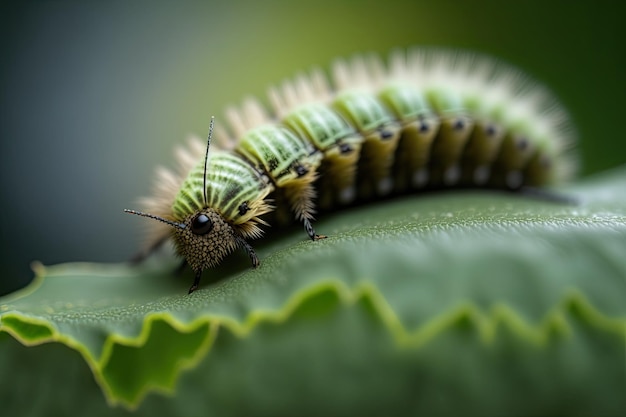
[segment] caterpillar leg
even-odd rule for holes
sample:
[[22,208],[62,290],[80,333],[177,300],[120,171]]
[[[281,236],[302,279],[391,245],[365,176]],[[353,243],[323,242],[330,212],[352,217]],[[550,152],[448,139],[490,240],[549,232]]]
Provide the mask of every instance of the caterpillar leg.
[[315,205],[314,200],[316,197],[316,192],[314,186],[314,182],[317,177],[316,172],[310,171],[298,178],[293,180],[284,188],[284,194],[295,217],[302,222],[307,233],[311,240],[319,240],[327,237],[323,235],[318,235],[315,231],[311,221],[314,220],[313,215],[315,212]]
[[198,289],[200,280],[202,274],[202,270],[197,270],[199,271],[195,271],[195,276],[194,281],[188,292],[188,294],[190,294],[196,290]]
[[[250,244],[248,244],[243,238],[239,237],[237,239],[237,244],[245,250],[249,257],[252,263],[253,268],[256,268],[261,264],[256,253]],[[195,275],[194,282],[190,288],[188,294],[190,294],[198,289],[202,273],[202,270],[196,270]],[[182,270],[187,264],[186,260],[182,262],[178,270]]]
[[292,209],[297,219],[299,219],[303,222],[304,228],[310,239],[315,241],[316,240],[325,239],[326,235],[318,235],[315,230],[311,222],[313,220],[314,206],[313,199],[315,195],[315,192],[311,183],[310,182],[298,192],[291,195],[297,197],[291,201]]
[[304,228],[310,239],[315,241],[316,240],[325,239],[326,235],[318,235],[315,230],[311,222],[313,219],[313,211],[314,213],[312,198],[314,191],[311,184],[307,184],[310,191],[302,193],[296,200],[292,202],[292,208],[295,216],[303,222]]
[[315,241],[316,240],[324,239],[328,236],[322,235],[317,235],[309,219],[305,218],[303,222],[305,230],[310,238]]
[[260,262],[256,253],[250,244],[244,239],[240,237],[237,240],[238,245],[245,250],[249,257],[251,261],[253,269],[254,268],[258,268],[256,267],[260,266]]

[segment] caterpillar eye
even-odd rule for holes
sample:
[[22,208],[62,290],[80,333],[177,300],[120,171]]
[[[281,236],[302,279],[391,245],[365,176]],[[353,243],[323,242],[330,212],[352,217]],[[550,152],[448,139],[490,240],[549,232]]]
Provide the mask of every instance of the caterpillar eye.
[[204,235],[208,233],[212,230],[213,226],[213,222],[211,220],[206,214],[200,214],[194,218],[192,222],[191,228],[193,233],[197,235]]

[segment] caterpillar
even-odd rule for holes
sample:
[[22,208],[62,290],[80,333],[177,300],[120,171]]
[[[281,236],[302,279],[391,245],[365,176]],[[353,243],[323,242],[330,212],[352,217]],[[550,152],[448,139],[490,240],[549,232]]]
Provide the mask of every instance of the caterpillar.
[[491,188],[516,191],[534,188],[570,178],[577,164],[571,150],[574,133],[566,112],[549,91],[516,69],[495,59],[469,52],[413,48],[392,51],[386,64],[374,54],[356,56],[349,60],[337,60],[332,67],[332,84],[319,68],[269,89],[270,113],[256,99],[246,99],[241,109],[227,109],[228,129],[211,121],[206,147],[196,140],[177,151],[178,171],[158,168],[153,196],[143,200],[144,211],[128,210],[124,212],[151,218],[152,234],[145,249],[137,259],[143,259],[164,242],[172,238],[177,252],[196,274],[189,294],[198,288],[203,271],[218,264],[236,249],[244,249],[255,269],[261,263],[249,241],[261,237],[264,226],[299,221],[312,241],[322,239],[313,226],[314,213],[399,194],[434,189],[463,188]]

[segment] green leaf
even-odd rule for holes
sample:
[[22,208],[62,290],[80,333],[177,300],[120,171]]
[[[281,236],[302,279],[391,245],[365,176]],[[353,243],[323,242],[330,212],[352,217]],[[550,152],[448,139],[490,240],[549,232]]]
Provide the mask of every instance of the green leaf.
[[[624,354],[626,339],[626,168],[559,192],[577,197],[579,204],[557,204],[526,197],[475,191],[410,196],[321,216],[315,227],[330,238],[312,243],[299,228],[279,232],[257,245],[263,266],[252,271],[244,254],[233,255],[222,267],[206,272],[200,291],[186,295],[192,276],[175,277],[176,262],[168,255],[158,256],[141,266],[80,264],[35,267],[37,278],[29,288],[0,300],[0,403],[6,412],[36,415],[71,409],[74,414],[107,415],[133,409],[140,414],[219,415],[426,414],[617,414],[626,410],[626,366]],[[50,383],[33,399],[31,391],[44,380]]]

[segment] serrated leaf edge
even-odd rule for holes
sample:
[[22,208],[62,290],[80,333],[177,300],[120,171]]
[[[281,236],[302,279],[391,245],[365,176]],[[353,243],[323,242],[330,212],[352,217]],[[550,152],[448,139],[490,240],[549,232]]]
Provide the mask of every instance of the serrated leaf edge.
[[[79,352],[87,363],[110,405],[121,405],[130,410],[136,409],[149,392],[159,392],[166,395],[174,395],[176,382],[182,371],[193,368],[208,354],[222,327],[243,339],[256,327],[263,323],[279,324],[288,320],[303,303],[319,294],[329,291],[334,292],[342,306],[352,306],[362,299],[369,299],[377,316],[389,331],[400,349],[418,349],[461,321],[467,320],[476,328],[483,343],[487,345],[494,343],[499,327],[506,327],[523,340],[539,348],[545,346],[553,336],[571,337],[571,330],[566,317],[574,310],[591,325],[602,331],[614,334],[626,343],[626,317],[609,317],[595,309],[579,290],[571,287],[537,324],[529,323],[515,310],[503,303],[495,304],[486,312],[470,302],[463,303],[431,319],[414,329],[407,329],[391,306],[373,283],[364,280],[352,289],[337,279],[328,279],[300,291],[291,296],[279,310],[252,310],[243,322],[225,316],[215,315],[203,315],[189,322],[182,322],[163,312],[149,314],[145,317],[140,334],[134,338],[111,334],[105,340],[100,358],[95,358],[84,344],[59,332],[54,326],[44,320],[14,312],[7,312],[0,315],[0,330],[9,333],[22,344],[30,346],[53,342],[61,343]],[[203,326],[209,326],[209,336],[192,358],[177,362],[170,385],[164,386],[147,381],[132,400],[120,396],[108,382],[103,373],[115,345],[142,347],[150,337],[152,326],[158,319],[182,334],[192,332]],[[10,327],[3,324],[2,316],[15,318],[27,324],[49,327],[52,336],[35,340],[26,339]],[[36,267],[38,284],[43,278],[45,267]]]

